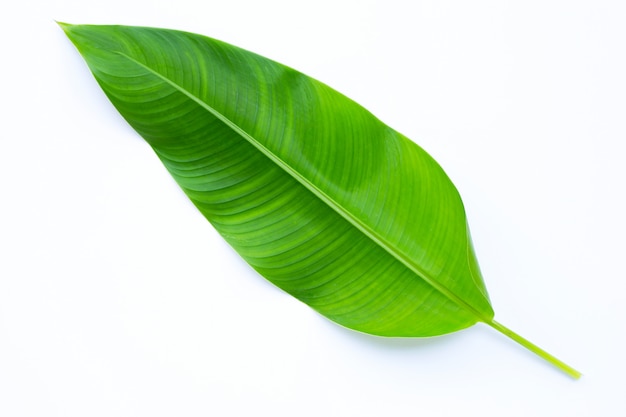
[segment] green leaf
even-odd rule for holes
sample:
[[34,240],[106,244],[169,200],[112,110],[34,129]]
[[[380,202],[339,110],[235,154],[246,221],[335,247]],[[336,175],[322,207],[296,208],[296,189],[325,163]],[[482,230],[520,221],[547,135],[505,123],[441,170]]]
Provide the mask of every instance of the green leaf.
[[576,378],[581,374],[493,320],[494,315],[471,242],[461,196],[440,166],[421,148],[377,119],[361,106],[327,86],[279,63],[214,39],[178,31],[151,28],[60,24],[86,61],[95,78],[118,111],[148,143],[189,198],[231,246],[262,276],[330,319],[346,327],[375,335],[417,337],[440,335],[483,322],[513,338]]

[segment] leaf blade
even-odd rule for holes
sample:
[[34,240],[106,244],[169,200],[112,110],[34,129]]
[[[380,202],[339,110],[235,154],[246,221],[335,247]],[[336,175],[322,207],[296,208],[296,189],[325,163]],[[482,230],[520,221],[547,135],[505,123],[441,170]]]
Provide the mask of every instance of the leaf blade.
[[[272,279],[271,273],[260,264],[255,266],[254,252],[245,243],[251,237],[235,238],[234,230],[238,228],[231,224],[220,224],[212,212],[213,208],[206,208],[198,193],[206,193],[206,190],[194,189],[195,181],[179,173],[185,170],[174,161],[186,155],[189,160],[189,149],[182,151],[180,140],[175,144],[167,143],[168,139],[184,137],[188,132],[181,134],[172,123],[180,120],[182,116],[190,120],[199,120],[198,109],[189,110],[188,105],[180,96],[176,96],[154,80],[159,79],[164,83],[196,103],[200,108],[210,113],[262,153],[321,200],[361,232],[379,248],[383,249],[411,271],[426,279],[427,286],[433,287],[459,310],[468,310],[470,315],[451,326],[440,326],[438,330],[427,330],[428,326],[418,330],[404,323],[405,330],[394,329],[387,335],[428,335],[444,333],[466,327],[480,320],[484,321],[494,316],[489,304],[482,278],[475,279],[479,273],[467,231],[467,225],[458,193],[441,168],[422,150],[405,138],[384,125],[355,103],[326,86],[290,69],[255,55],[213,40],[184,33],[143,28],[70,26],[64,28],[72,40],[78,45],[99,82],[113,103],[135,129],[148,141],[175,178],[203,213],[232,245],[243,255],[245,259],[270,280],[298,297],[328,317],[346,326],[376,334],[387,334],[387,332],[356,324],[339,316],[346,315],[329,311],[301,294],[307,292],[304,287],[293,288],[276,278]],[[466,279],[464,291],[451,291],[444,285],[429,276],[433,272],[424,272],[415,261],[397,248],[402,245],[410,247],[413,241],[410,234],[398,232],[398,227],[404,227],[410,214],[410,207],[395,211],[401,215],[392,218],[400,217],[404,223],[380,222],[381,212],[385,207],[385,202],[390,196],[389,190],[393,191],[391,198],[397,205],[405,201],[400,193],[401,188],[384,181],[388,177],[394,178],[407,177],[416,166],[427,174],[437,176],[435,183],[437,194],[444,195],[443,201],[449,206],[451,202],[456,205],[455,220],[458,235],[459,224],[462,223],[463,232],[456,242],[457,257],[468,259],[467,265],[462,265],[469,273],[471,280]],[[326,121],[331,120],[329,126],[338,127],[343,134],[350,134],[353,129],[379,132],[374,147],[371,139],[368,143],[368,147],[359,147],[357,143],[350,143],[351,147],[347,152],[345,142],[329,141],[312,141],[310,135],[304,140],[287,142],[288,146],[276,140],[272,141],[272,137],[266,137],[266,143],[261,143],[256,139],[263,129],[270,132],[280,129],[272,125],[271,118],[253,116],[253,124],[248,120],[236,121],[237,114],[246,114],[252,111],[237,111],[238,96],[250,78],[250,73],[255,73],[260,78],[276,77],[280,82],[271,83],[255,82],[266,89],[247,86],[244,92],[251,95],[256,91],[256,101],[250,99],[244,104],[249,106],[250,102],[257,105],[263,94],[277,96],[289,104],[295,102],[284,97],[291,95],[309,95],[309,100],[301,98],[295,101],[299,107],[305,107],[308,114],[324,113],[319,109],[334,108],[331,115],[326,114],[318,115],[313,121],[307,120],[304,125],[316,125],[319,120]],[[236,82],[212,81],[212,88],[219,93],[206,98],[207,82],[204,86],[196,80],[196,93],[191,92],[180,84],[193,85],[193,77],[181,78],[174,73],[167,74],[169,68],[188,68],[189,64],[183,62],[185,58],[176,51],[193,51],[198,42],[204,46],[202,52],[206,53],[208,44],[212,51],[219,50],[211,59],[222,57],[221,64],[227,69],[222,71],[221,77],[228,79],[234,73],[240,73],[242,69],[233,70],[232,62],[242,63],[247,59],[252,61],[244,65],[251,69],[243,77],[239,77]],[[374,160],[381,154],[395,158],[394,162],[401,161],[399,155],[409,155],[416,160],[390,175],[388,171],[376,177],[378,183],[372,187],[372,173],[365,175],[357,169],[344,169],[346,164],[354,168],[365,160],[364,166],[380,171],[388,168],[393,164],[381,165]],[[432,302],[438,298],[421,286],[417,289],[405,283],[399,285],[400,280],[395,283],[391,280],[384,281],[383,288],[397,288],[389,294],[396,294],[398,289],[413,288],[412,292],[431,295],[416,303],[415,296],[411,299],[414,304],[422,306],[428,300],[443,311],[454,310],[451,306],[441,308],[448,303],[440,301]],[[155,63],[155,57],[146,55],[145,51],[139,45],[141,41],[153,46],[156,51],[165,44],[171,44],[166,53],[160,54],[176,61],[175,63]],[[391,302],[383,298],[373,290],[381,286],[375,280],[367,283],[367,297],[363,295],[364,303],[388,306]],[[481,299],[480,311],[459,297],[457,293],[468,293],[467,288],[475,288]],[[192,150],[193,158],[197,158],[199,147],[205,146],[196,137],[194,140],[185,140]],[[162,107],[156,104],[165,99],[167,103],[161,113],[161,125],[155,131],[153,123],[160,116],[153,110]],[[343,286],[343,293],[350,292],[354,294],[366,292],[353,282]],[[124,38],[124,44],[111,45],[115,42],[110,35],[110,31],[121,32],[125,37],[115,34],[119,38]],[[137,110],[135,100],[146,102],[146,97],[152,97],[150,108],[143,107]],[[378,260],[385,259],[385,255],[370,248],[362,253],[370,254],[376,251],[376,255],[368,258]],[[253,160],[255,164],[260,164],[259,159],[248,150],[242,154],[246,160]],[[278,125],[283,127],[303,122],[296,120],[283,118]],[[276,109],[269,103],[264,102],[265,106],[260,106],[269,113],[280,113],[280,106]],[[362,260],[370,274],[374,271],[381,275],[385,272]],[[135,64],[136,67],[125,65],[121,60],[113,60],[111,54],[117,55]],[[284,91],[285,79],[291,79],[290,86],[296,85],[303,88]],[[397,266],[389,267],[395,275],[402,277],[403,268]],[[336,154],[340,146],[341,160],[327,158],[332,154]],[[327,149],[311,149],[311,143],[317,144],[322,143]],[[146,62],[145,64],[127,54],[142,55]],[[205,176],[199,181],[205,185],[215,180]],[[237,85],[236,94],[228,90],[225,85]],[[424,245],[431,248],[443,244],[439,242],[430,242]],[[436,260],[431,262],[430,269],[441,269]],[[232,167],[246,166],[241,160],[232,163]],[[439,216],[439,221],[449,222],[450,216]],[[193,56],[196,60],[204,55],[196,50]],[[351,120],[350,124],[340,124],[336,120]],[[385,190],[381,197],[371,190]],[[403,311],[411,311],[405,304],[396,302],[396,305],[405,306]],[[254,64],[265,71],[260,77],[258,68],[254,69]],[[200,65],[203,71],[208,71],[206,62]],[[222,107],[219,111],[211,107],[216,103]],[[298,192],[295,200],[302,199],[303,192]],[[278,180],[273,177],[267,181],[275,184]],[[450,234],[439,233],[450,241]],[[354,202],[371,201],[365,204],[351,204]],[[224,132],[217,136],[227,137],[229,132]],[[322,162],[326,159],[334,162],[324,165]],[[356,173],[356,179],[344,173]],[[318,206],[314,212],[319,213],[324,210]],[[433,213],[426,216],[421,215],[432,221]],[[151,65],[160,69],[165,75],[153,69]],[[236,178],[232,171],[226,178]],[[432,320],[419,317],[426,324]],[[318,102],[320,97],[324,97],[323,106]],[[120,85],[121,73],[126,81]],[[341,224],[341,220],[334,220],[333,225]],[[234,136],[230,135],[229,140],[234,144]],[[93,37],[94,33],[99,31],[101,36]],[[389,236],[395,237],[395,241],[389,242]],[[316,184],[323,184],[324,190],[320,189]],[[380,232],[386,229],[392,230],[385,234]],[[168,118],[163,115],[177,115],[173,118]],[[295,129],[295,133],[301,133],[303,129]],[[463,316],[458,310],[453,315]],[[344,251],[349,254],[354,257],[353,251]],[[376,304],[371,298],[380,298]],[[303,159],[302,155],[315,156]],[[355,153],[354,162],[350,152]],[[441,207],[430,208],[431,212]],[[427,256],[423,255],[422,266]],[[340,103],[332,107],[329,103]],[[282,139],[285,135],[274,136]],[[353,119],[358,119],[360,123],[355,123]],[[370,198],[362,198],[366,193]],[[237,219],[237,224],[241,224],[241,219]],[[439,252],[447,252],[445,247]],[[246,129],[239,127],[247,124]],[[273,90],[266,85],[273,85]],[[368,281],[361,279],[361,284]],[[339,176],[340,181],[333,180]],[[342,304],[336,300],[335,305]],[[318,219],[324,216],[313,216]],[[320,139],[314,135],[312,139]],[[353,215],[356,211],[360,216]],[[418,195],[417,199],[425,197]],[[462,218],[459,222],[459,212]],[[361,221],[364,216],[367,221]],[[259,112],[258,107],[253,111]],[[213,125],[212,130],[218,129]],[[443,316],[438,313],[439,319]],[[326,242],[330,240],[327,235]],[[376,200],[374,205],[372,199]]]

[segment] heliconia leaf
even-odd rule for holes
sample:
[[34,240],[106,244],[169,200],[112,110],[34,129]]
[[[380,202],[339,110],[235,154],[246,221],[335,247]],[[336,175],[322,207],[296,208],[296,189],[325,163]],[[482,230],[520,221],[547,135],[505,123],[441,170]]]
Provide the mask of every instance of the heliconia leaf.
[[483,322],[502,332],[577,379],[580,373],[493,320],[494,315],[470,239],[464,207],[458,192],[444,171],[422,148],[381,122],[358,104],[320,82],[269,59],[207,37],[179,31],[138,27],[75,25],[59,24],[81,53],[104,92],[129,124],[145,139],[189,198],[224,238],[259,274],[328,318],[350,329],[381,336],[419,337],[446,334]]

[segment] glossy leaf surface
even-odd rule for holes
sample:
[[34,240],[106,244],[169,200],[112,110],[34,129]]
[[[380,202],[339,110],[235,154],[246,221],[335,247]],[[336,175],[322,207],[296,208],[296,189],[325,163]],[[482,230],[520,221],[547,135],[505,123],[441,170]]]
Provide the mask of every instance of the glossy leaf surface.
[[101,87],[124,118],[148,143],[189,198],[236,251],[265,278],[339,324],[362,332],[387,336],[431,336],[452,332],[482,321],[501,331],[509,331],[493,321],[493,313],[471,242],[461,197],[440,166],[420,147],[376,118],[361,106],[327,86],[292,69],[255,54],[203,36],[171,30],[117,26],[61,25],[83,56]]

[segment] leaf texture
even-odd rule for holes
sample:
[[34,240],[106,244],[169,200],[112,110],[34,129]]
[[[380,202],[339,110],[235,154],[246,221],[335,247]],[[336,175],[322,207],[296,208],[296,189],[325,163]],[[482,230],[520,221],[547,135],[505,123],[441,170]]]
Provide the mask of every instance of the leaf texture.
[[480,321],[493,325],[493,312],[470,239],[464,207],[458,192],[441,167],[418,145],[391,129],[358,104],[324,84],[272,60],[207,37],[184,32],[152,28],[60,24],[81,53],[104,92],[129,124],[145,139],[192,202],[226,240],[260,275],[332,320],[357,331],[386,336],[434,336],[460,330]]

